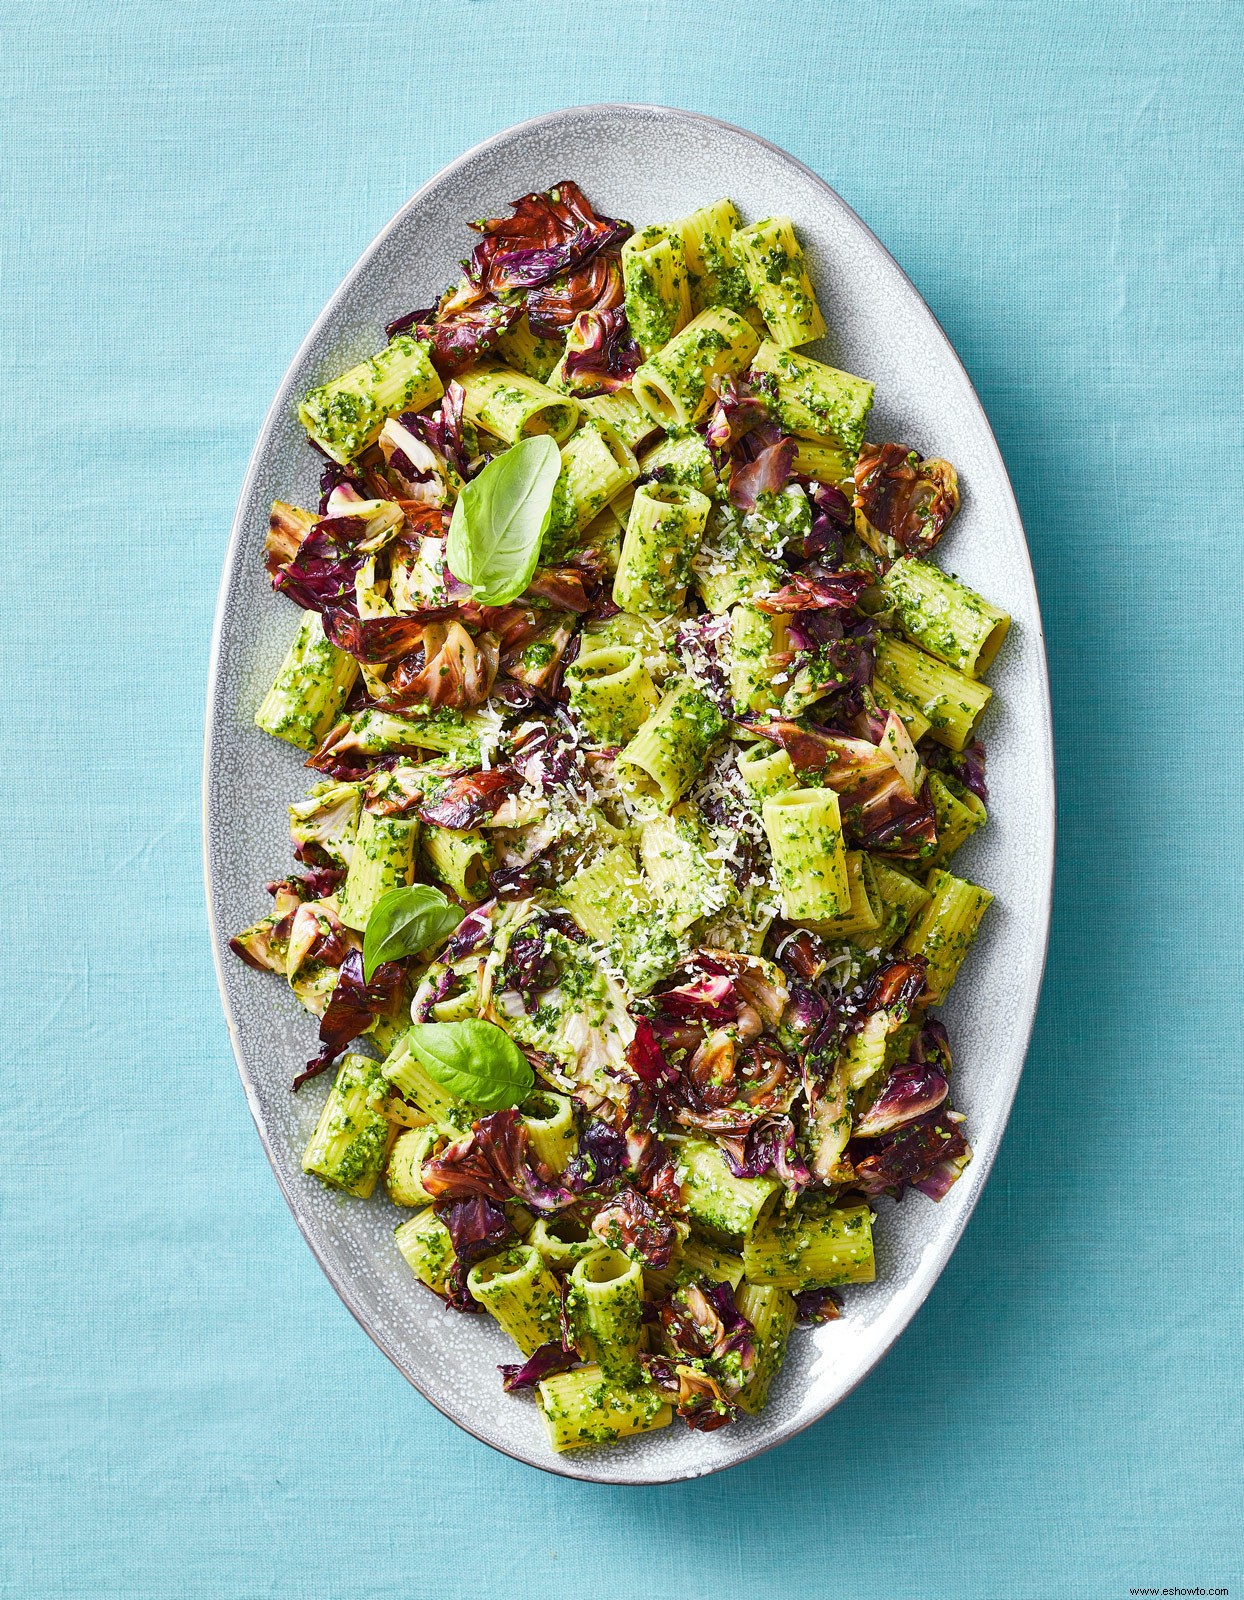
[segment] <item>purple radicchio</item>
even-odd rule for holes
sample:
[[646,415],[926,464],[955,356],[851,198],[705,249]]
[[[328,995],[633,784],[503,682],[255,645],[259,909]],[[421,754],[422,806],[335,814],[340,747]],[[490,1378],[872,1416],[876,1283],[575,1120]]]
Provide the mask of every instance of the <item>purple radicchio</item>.
[[706,613],[686,619],[679,625],[674,642],[675,653],[694,682],[726,718],[732,718],[735,713],[727,673],[721,657],[723,642],[728,641],[731,628],[729,612],[717,617]]
[[960,752],[956,752],[927,739],[920,750],[927,766],[952,777],[984,803],[988,804],[988,792],[986,784],[986,751],[982,740],[973,740]]
[[564,1179],[571,1188],[580,1191],[614,1181],[626,1170],[628,1162],[628,1149],[625,1137],[608,1123],[598,1118],[591,1118],[580,1131],[577,1152],[565,1168]]
[[747,513],[755,509],[761,496],[776,493],[784,488],[791,479],[795,450],[795,439],[778,435],[770,440],[770,433],[776,434],[776,429],[767,424],[750,434],[746,443],[765,440],[753,459],[742,463],[736,455],[730,477],[728,494],[731,505]]
[[678,1234],[673,1223],[665,1212],[631,1187],[625,1187],[612,1197],[592,1221],[592,1232],[602,1242],[655,1270],[669,1266]]
[[605,311],[583,311],[576,316],[567,338],[566,353],[562,369],[565,381],[573,395],[584,397],[615,390],[625,385],[642,361],[642,352],[632,336],[624,307],[616,307]]
[[331,994],[319,1026],[320,1050],[296,1077],[293,1084],[295,1090],[326,1069],[351,1040],[362,1034],[380,1014],[392,1010],[401,998],[405,981],[404,967],[398,962],[386,962],[377,967],[370,983],[364,981],[362,951],[352,950],[341,963],[338,980]]
[[824,567],[837,567],[843,559],[844,537],[853,527],[854,514],[850,500],[836,485],[814,482],[807,485],[807,492],[812,503],[813,515],[812,526],[803,539],[802,555],[805,560],[817,559]]
[[465,390],[456,380],[451,380],[446,386],[444,395],[438,408],[430,417],[415,413],[401,413],[398,421],[443,458],[464,478],[468,476],[471,456],[464,435],[464,410]]
[[722,1151],[728,1166],[735,1177],[746,1178],[761,1177],[773,1172],[791,1193],[796,1193],[812,1182],[812,1176],[797,1148],[795,1127],[789,1116],[777,1115],[760,1120],[743,1136],[726,1136],[721,1139]]
[[872,1104],[856,1118],[853,1130],[855,1136],[862,1138],[876,1137],[890,1132],[937,1108],[946,1098],[949,1088],[946,1078],[936,1066],[923,1064],[910,1064],[891,1069]]
[[456,1260],[464,1273],[477,1262],[495,1253],[517,1235],[501,1206],[486,1196],[474,1195],[446,1202],[436,1206],[436,1214],[449,1232]]
[[673,1350],[691,1357],[703,1357],[722,1364],[731,1356],[737,1357],[728,1381],[731,1388],[741,1387],[755,1365],[754,1328],[750,1321],[737,1309],[730,1284],[697,1279],[676,1289],[659,1309],[665,1343]]
[[568,1347],[558,1342],[550,1342],[539,1347],[523,1364],[501,1364],[498,1369],[502,1373],[504,1391],[510,1393],[533,1388],[543,1379],[568,1370],[578,1362],[578,1356],[573,1347]]
[[529,1149],[527,1130],[516,1108],[495,1112],[477,1121],[471,1131],[423,1164],[422,1179],[425,1189],[437,1199],[458,1199],[481,1195],[501,1203],[516,1199],[541,1212],[558,1210],[573,1202],[576,1194],[561,1185],[535,1153]]
[[800,1324],[816,1324],[837,1320],[841,1315],[842,1300],[838,1292],[831,1288],[814,1288],[795,1294],[796,1318]]
[[971,1149],[961,1130],[962,1115],[940,1108],[873,1140],[851,1140],[846,1152],[855,1172],[854,1185],[869,1197],[885,1193],[900,1199],[906,1186],[913,1185],[935,1200],[942,1198],[971,1159]]
[[738,1409],[727,1397],[718,1378],[703,1358],[672,1358],[660,1355],[643,1355],[641,1361],[647,1380],[676,1411],[692,1431],[713,1432],[737,1419]]

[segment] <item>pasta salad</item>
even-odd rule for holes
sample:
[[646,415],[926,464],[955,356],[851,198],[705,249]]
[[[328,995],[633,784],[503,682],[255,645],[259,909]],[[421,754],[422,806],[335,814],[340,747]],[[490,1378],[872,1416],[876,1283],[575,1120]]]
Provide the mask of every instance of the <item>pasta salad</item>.
[[308,1175],[364,1202],[380,1189],[402,1213],[394,1245],[417,1279],[454,1312],[490,1314],[517,1349],[501,1372],[506,1391],[533,1391],[559,1452],[684,1422],[709,1431],[762,1409],[796,1324],[838,1318],[844,1289],[873,1280],[877,1197],[944,1196],[972,1157],[962,1115],[950,1107],[951,1045],[938,1015],[993,897],[952,870],[954,852],[985,823],[984,681],[1010,619],[930,559],[960,501],[953,465],[867,433],[874,386],[805,352],[827,328],[791,218],[744,221],[728,198],[642,230],[599,213],[569,180],[471,225],[480,240],[437,305],[398,317],[381,352],[307,394],[298,414],[323,464],[319,507],[273,504],[265,551],[273,586],[301,611],[292,645],[254,721],[304,753],[315,780],[288,812],[296,871],[268,885],[272,909],[231,941],[238,957],[285,980],[318,1022],[318,1047],[292,1088],[330,1071],[334,1078],[302,1163]]

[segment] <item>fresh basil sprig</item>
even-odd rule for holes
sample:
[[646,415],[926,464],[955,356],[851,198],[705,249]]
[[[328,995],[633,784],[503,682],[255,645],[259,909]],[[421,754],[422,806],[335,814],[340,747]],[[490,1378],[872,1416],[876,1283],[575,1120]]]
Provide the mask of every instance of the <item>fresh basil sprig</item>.
[[454,507],[446,549],[446,561],[453,576],[472,586],[475,599],[486,605],[506,604],[526,590],[537,565],[541,543],[550,518],[553,496],[561,465],[559,448],[548,435],[525,438],[489,463],[461,492]]
[[532,1091],[535,1076],[529,1063],[502,1028],[482,1019],[466,1019],[455,1022],[414,1024],[406,1036],[412,1052],[430,1076],[454,1096],[484,1110],[495,1111],[519,1105]]
[[364,936],[363,954],[365,982],[370,982],[375,969],[382,963],[417,954],[448,936],[463,918],[463,911],[438,890],[424,883],[390,890],[380,898],[369,916]]

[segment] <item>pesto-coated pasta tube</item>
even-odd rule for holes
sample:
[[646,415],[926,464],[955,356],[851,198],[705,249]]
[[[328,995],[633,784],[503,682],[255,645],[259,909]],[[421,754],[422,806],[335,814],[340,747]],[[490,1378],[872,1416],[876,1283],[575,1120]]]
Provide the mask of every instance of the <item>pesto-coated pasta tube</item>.
[[692,427],[709,410],[715,395],[712,379],[732,375],[749,366],[759,347],[759,338],[751,325],[726,307],[716,306],[699,314],[663,348],[639,367],[632,380],[633,393],[655,423],[666,429]]
[[565,676],[572,708],[592,741],[605,746],[626,744],[658,704],[659,697],[640,653],[636,648],[619,645],[600,648],[586,648],[567,670]]
[[732,1174],[718,1145],[702,1140],[687,1140],[681,1146],[679,1153],[682,1176],[682,1197],[692,1224],[711,1238],[723,1238],[735,1241],[749,1235],[759,1220],[772,1206],[781,1186],[776,1177],[740,1178]]
[[489,1311],[526,1357],[544,1344],[560,1340],[561,1295],[558,1285],[537,1250],[526,1244],[520,1244],[478,1263],[468,1272],[467,1285],[472,1296]]
[[[447,706],[433,711],[416,706],[405,707],[401,716],[369,709],[358,713],[332,731],[334,749],[340,744],[359,755],[379,755],[430,750],[460,757],[463,761],[479,759],[478,721]],[[344,736],[340,742],[337,738],[339,730]]]
[[381,1071],[387,1084],[406,1100],[439,1123],[451,1123],[457,1114],[457,1103],[454,1097],[428,1074],[410,1048],[408,1029],[394,1045],[381,1065]]
[[420,826],[417,821],[382,816],[363,808],[360,815],[348,872],[341,894],[339,917],[347,927],[363,932],[373,909],[383,895],[396,888],[409,886],[413,876],[414,856]]
[[874,676],[871,691],[882,713],[893,711],[903,723],[913,744],[917,745],[929,730],[931,723],[918,706],[879,676]]
[[801,438],[841,448],[852,465],[859,454],[873,397],[874,384],[766,340],[760,345],[751,367],[754,374],[772,376],[776,383],[778,416],[784,430]]
[[710,747],[723,731],[725,721],[713,703],[688,679],[679,679],[668,688],[655,712],[645,722],[616,758],[620,781],[637,797],[653,799],[659,797],[667,807],[678,801],[698,776]]
[[796,475],[830,485],[849,484],[849,493],[854,494],[853,473],[855,455],[838,444],[802,439],[797,439],[795,445],[792,467]]
[[848,911],[851,897],[837,793],[828,788],[801,788],[774,793],[762,803],[761,813],[787,920],[820,922]]
[[667,485],[671,484],[697,490],[711,497],[719,485],[709,449],[697,433],[683,433],[664,438],[644,451],[639,458],[641,475]]
[[710,515],[700,550],[692,562],[692,580],[695,590],[711,614],[721,615],[735,605],[748,602],[777,590],[788,579],[786,569],[762,554],[749,539],[727,520],[721,508],[716,507]]
[[559,1273],[568,1273],[577,1262],[600,1247],[599,1242],[588,1226],[564,1215],[538,1218],[527,1235],[526,1242],[539,1252],[552,1271]]
[[904,938],[903,947],[911,953],[924,955],[927,962],[925,997],[932,1006],[941,1004],[952,986],[967,954],[978,933],[981,921],[994,897],[989,891],[940,869],[934,869],[928,876],[927,885],[932,897],[919,919]]
[[731,242],[734,254],[746,276],[748,285],[774,342],[787,349],[820,338],[827,330],[806,265],[805,258],[789,216],[770,217],[735,232]]
[[937,848],[929,863],[930,867],[944,867],[956,850],[984,825],[987,819],[986,807],[976,794],[952,778],[936,772],[929,775],[929,790],[934,810],[937,834]]
[[732,1290],[737,1290],[743,1278],[744,1265],[741,1256],[719,1249],[707,1240],[692,1235],[679,1244],[668,1267],[661,1269],[646,1268],[644,1272],[645,1292],[649,1298],[664,1298],[677,1284],[704,1278],[713,1283],[729,1283]]
[[369,1108],[368,1095],[374,1081],[380,1076],[380,1063],[360,1054],[347,1054],[343,1059],[315,1129],[305,1151],[301,1167],[327,1184],[360,1198],[368,1198],[376,1185],[389,1145],[392,1124]]
[[652,225],[631,236],[622,246],[621,259],[625,291],[625,311],[632,334],[646,359],[664,346],[691,318],[691,303],[683,238],[677,226]]
[[650,1386],[630,1388],[609,1379],[599,1365],[589,1365],[541,1380],[537,1386],[552,1448],[559,1453],[586,1446],[612,1443],[623,1438],[671,1425],[674,1412]]
[[422,839],[423,853],[437,878],[463,900],[476,902],[484,898],[488,890],[488,875],[493,862],[493,846],[478,829],[453,830],[429,824],[424,830]]
[[774,682],[778,669],[773,662],[774,654],[783,651],[787,644],[787,628],[785,619],[758,611],[751,607],[741,605],[731,608],[731,629],[728,650],[728,674],[732,700],[740,713],[754,713],[775,707],[780,703],[784,686]]
[[624,444],[634,452],[653,437],[657,427],[636,399],[629,384],[613,390],[590,396],[579,397],[578,402],[586,416],[609,425]]
[[464,392],[463,409],[468,420],[512,446],[519,438],[548,433],[559,445],[569,438],[579,419],[579,407],[571,397],[556,392],[525,373],[488,362],[473,368],[457,377]]
[[990,667],[1010,627],[1010,617],[965,585],[930,562],[904,556],[893,563],[880,586],[893,602],[904,634],[923,649],[972,679],[978,679]]
[[733,882],[721,861],[712,857],[715,845],[696,806],[682,801],[666,816],[655,816],[647,822],[640,836],[640,854],[646,875],[654,888],[666,925],[676,933],[686,932],[695,922],[723,910],[733,896]]
[[309,436],[332,459],[345,466],[376,441],[387,417],[406,411],[420,411],[441,397],[444,388],[431,360],[429,346],[407,335],[399,335],[382,351],[334,380],[309,392],[299,408],[299,417]]
[[740,216],[732,201],[723,198],[684,217],[678,225],[682,235],[690,285],[692,309],[695,314],[719,304],[742,314],[753,302],[745,273],[735,257],[731,241],[734,234],[742,226]]
[[355,658],[333,645],[324,635],[321,616],[316,612],[304,612],[294,640],[273,683],[255,715],[255,724],[263,730],[308,752],[315,750],[338,719],[357,678],[359,665]]
[[736,759],[739,771],[750,791],[757,809],[771,796],[801,787],[787,752],[765,741],[737,751]]
[[708,498],[697,489],[652,483],[641,485],[634,494],[613,588],[614,602],[626,612],[667,616],[683,604],[690,576],[690,564],[699,546],[711,504]]
[[865,1204],[811,1212],[776,1212],[759,1225],[748,1238],[744,1250],[745,1276],[750,1284],[776,1286],[796,1293],[808,1288],[874,1281],[875,1273],[870,1207]]
[[563,1170],[577,1149],[578,1138],[572,1101],[567,1096],[541,1090],[524,1101],[521,1114],[529,1145],[542,1162],[556,1174]]
[[993,693],[989,688],[913,645],[888,635],[882,635],[877,642],[874,682],[879,680],[919,708],[929,723],[929,734],[935,741],[960,752],[969,741]]
[[394,1236],[395,1242],[406,1263],[425,1286],[441,1296],[447,1292],[449,1274],[455,1262],[452,1240],[447,1228],[436,1215],[434,1208],[429,1206],[396,1228]]
[[525,312],[517,323],[499,338],[494,348],[497,355],[505,365],[545,385],[564,354],[561,341],[542,337],[533,332]]
[[734,1398],[744,1412],[754,1415],[764,1408],[772,1381],[784,1362],[788,1340],[796,1319],[796,1306],[792,1295],[785,1289],[771,1285],[756,1285],[747,1283],[739,1287],[735,1297],[737,1309],[753,1326],[752,1342],[755,1358],[753,1369],[745,1386]]
[[677,660],[667,649],[668,642],[655,620],[618,611],[605,621],[588,621],[583,630],[584,648],[603,648],[609,645],[632,646],[638,650],[654,682],[660,684],[673,675],[677,668]]
[[640,1265],[617,1250],[604,1245],[578,1261],[570,1274],[565,1303],[568,1322],[576,1347],[584,1360],[598,1364],[606,1376],[627,1383],[637,1382],[640,1373],[638,1353],[642,1328],[642,1301],[643,1277]]
[[552,560],[570,550],[603,509],[639,475],[638,463],[632,451],[608,424],[594,418],[584,423],[561,448],[562,468],[555,487],[549,524],[542,547],[542,560]]
[[389,1196],[394,1204],[405,1207],[427,1206],[435,1197],[423,1187],[421,1175],[423,1162],[444,1142],[445,1136],[440,1128],[431,1122],[417,1128],[409,1129],[399,1135],[390,1154],[386,1174],[386,1184]]
[[656,906],[650,889],[638,870],[632,850],[627,844],[618,844],[610,848],[577,872],[561,890],[561,902],[585,931],[601,944],[608,944],[615,934],[622,920],[631,916],[650,917]]
[[829,939],[851,939],[867,947],[871,945],[872,937],[883,924],[884,905],[878,889],[870,858],[863,851],[852,850],[844,852],[849,892],[849,904],[844,911],[817,924],[817,931]]
[[897,940],[920,914],[931,898],[929,891],[906,873],[878,855],[870,854],[869,859],[874,879],[885,910],[885,914],[879,940],[886,949]]

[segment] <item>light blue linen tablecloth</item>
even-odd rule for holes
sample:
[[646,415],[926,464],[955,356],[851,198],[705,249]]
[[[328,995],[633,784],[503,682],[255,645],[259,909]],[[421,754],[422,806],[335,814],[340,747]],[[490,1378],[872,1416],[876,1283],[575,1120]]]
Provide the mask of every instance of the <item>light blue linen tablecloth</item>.
[[[4,184],[0,405],[8,451],[0,786],[3,1300],[0,1346],[0,1594],[27,1597],[584,1597],[1114,1600],[1145,1585],[1240,1589],[1241,1562],[1241,583],[1242,10],[1238,5],[1021,3],[757,4],[362,0],[7,3],[0,7],[0,99]],[[661,1490],[608,1490],[546,1478],[486,1451],[423,1403],[353,1324],[300,1240],[263,1158],[230,1057],[206,939],[199,856],[199,763],[204,679],[219,563],[251,442],[287,360],[354,257],[410,193],[466,146],[537,111],[609,98],[671,103],[722,115],[784,145],[836,185],[910,272],[964,358],[997,431],[1030,533],[1051,650],[1061,789],[1059,893],[1044,1001],[1009,1136],[978,1212],[932,1298],[880,1370],[833,1414],[787,1447],[712,1481]]]

